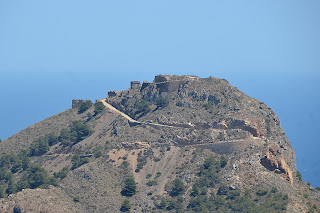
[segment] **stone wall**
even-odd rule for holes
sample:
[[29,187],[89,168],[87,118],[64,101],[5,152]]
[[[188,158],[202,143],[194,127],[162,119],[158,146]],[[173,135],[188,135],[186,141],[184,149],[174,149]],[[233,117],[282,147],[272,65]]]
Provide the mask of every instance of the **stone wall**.
[[140,81],[131,81],[131,89],[140,89],[141,88],[141,84]]
[[193,79],[201,79],[197,76],[187,75],[177,76],[179,75],[159,75],[155,76],[155,77],[153,82],[156,83],[160,83],[170,81],[187,81]]
[[157,90],[158,88],[160,93],[165,92],[172,93],[170,92],[175,92],[177,91],[179,87],[180,81],[173,81],[169,82],[165,82],[156,84]]
[[108,97],[115,97],[117,94],[115,91],[108,91]]
[[142,85],[141,90],[142,90],[147,87],[151,85],[152,83],[145,81],[144,81]]

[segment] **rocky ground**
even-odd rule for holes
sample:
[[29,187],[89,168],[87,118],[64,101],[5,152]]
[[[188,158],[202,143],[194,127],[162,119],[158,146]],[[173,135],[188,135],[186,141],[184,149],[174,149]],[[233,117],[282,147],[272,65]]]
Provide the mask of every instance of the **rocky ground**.
[[[59,180],[57,186],[52,186],[48,189],[25,189],[0,200],[0,212],[11,212],[21,210],[21,212],[119,212],[124,198],[131,202],[131,212],[176,212],[178,208],[160,208],[158,200],[163,199],[173,199],[168,188],[175,178],[182,179],[185,189],[181,197],[184,210],[192,212],[188,206],[191,199],[192,186],[199,180],[199,170],[204,161],[211,156],[220,159],[223,155],[229,163],[218,173],[221,181],[213,187],[208,187],[207,195],[217,193],[219,186],[225,185],[234,190],[239,190],[242,194],[249,189],[253,192],[263,188],[270,191],[273,186],[280,192],[288,195],[287,212],[308,212],[313,205],[320,209],[320,192],[298,178],[294,152],[280,125],[280,121],[273,111],[263,103],[244,94],[225,80],[211,77],[204,79],[192,76],[155,76],[154,82],[146,82],[124,91],[110,93],[105,101],[137,122],[136,123],[114,110],[107,108],[96,116],[92,117],[88,113],[94,114],[94,107],[89,108],[85,113],[79,114],[77,109],[70,109],[51,117],[28,128],[0,143],[0,153],[17,153],[22,149],[27,149],[35,138],[51,132],[58,132],[63,128],[67,128],[73,120],[82,120],[94,130],[93,134],[74,145],[65,148],[59,143],[52,146],[45,154],[31,157],[31,161],[42,166],[51,174],[59,171],[66,166],[72,167],[72,155],[79,154],[82,158],[89,157],[89,162],[69,172],[66,178]],[[126,177],[133,177],[137,186],[137,193],[129,198],[121,195]],[[22,177],[18,172],[15,176],[15,181]]]

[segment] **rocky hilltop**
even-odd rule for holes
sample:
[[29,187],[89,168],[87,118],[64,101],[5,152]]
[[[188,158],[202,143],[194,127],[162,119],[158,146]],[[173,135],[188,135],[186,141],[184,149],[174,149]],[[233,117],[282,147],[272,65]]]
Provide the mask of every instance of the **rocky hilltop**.
[[[153,82],[131,82],[131,87],[123,91],[109,91],[107,97],[99,100],[94,105],[89,101],[81,101],[72,108],[29,127],[19,133],[0,143],[0,182],[0,212],[118,212],[122,211],[141,212],[305,212],[317,212],[319,208],[320,192],[301,180],[301,174],[297,171],[294,152],[280,125],[279,119],[270,107],[262,102],[248,96],[229,84],[226,80],[212,77],[204,78],[193,76],[157,75]],[[40,171],[47,174],[41,183],[39,176]],[[40,165],[42,170],[34,165]]]

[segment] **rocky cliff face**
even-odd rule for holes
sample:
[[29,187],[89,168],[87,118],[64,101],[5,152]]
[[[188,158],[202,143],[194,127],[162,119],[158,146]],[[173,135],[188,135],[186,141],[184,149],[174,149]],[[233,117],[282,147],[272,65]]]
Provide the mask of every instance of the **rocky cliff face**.
[[[246,95],[231,85],[225,80],[211,77],[204,79],[191,76],[156,76],[154,82],[142,87],[140,91],[134,90],[123,91],[119,95],[108,98],[110,103],[134,117],[143,121],[147,121],[164,124],[179,126],[194,129],[216,131],[223,132],[225,138],[230,139],[239,137],[242,138],[258,138],[264,140],[266,144],[273,144],[291,168],[295,168],[295,157],[290,143],[285,136],[284,132],[281,128],[279,119],[272,110],[263,103]],[[168,107],[153,109],[153,112],[139,118],[139,114],[136,110],[136,106],[141,100],[145,100],[151,103],[155,103],[159,97],[166,97],[170,100]],[[214,141],[212,137],[207,140]]]
[[[216,211],[236,211],[232,207],[242,195],[244,200],[252,196],[252,208],[268,208],[267,203],[276,195],[275,190],[289,196],[284,201],[276,211],[305,212],[320,201],[319,192],[298,179],[294,152],[280,125],[279,119],[272,110],[263,103],[244,94],[225,80],[211,77],[203,78],[192,76],[159,75],[151,82],[144,82],[141,86],[135,82],[133,88],[119,92],[111,91],[105,101],[115,107],[119,112],[106,108],[103,112],[93,117],[89,115],[94,113],[92,107],[82,114],[78,114],[76,109],[69,110],[30,127],[0,144],[0,153],[18,153],[20,149],[29,147],[33,139],[50,132],[59,131],[72,121],[81,119],[94,130],[93,134],[76,144],[66,147],[58,143],[50,148],[45,154],[32,157],[32,162],[42,165],[51,174],[59,171],[66,166],[72,167],[71,157],[76,154],[90,158],[89,162],[69,172],[66,178],[59,180],[58,185],[49,189],[27,189],[0,200],[2,212],[12,212],[14,207],[24,211],[47,212],[119,212],[122,202],[126,197],[121,194],[125,179],[132,176],[137,184],[137,193],[129,198],[132,212],[177,212],[181,211],[194,212],[196,208],[193,199],[201,200],[207,211],[213,211],[203,199],[221,199],[228,207],[214,207]],[[205,176],[211,167],[206,168],[206,163],[212,156],[216,159],[226,159],[227,164],[215,169],[210,177]],[[177,196],[173,196],[172,185],[177,178],[183,182],[184,190]],[[196,186],[202,186],[200,195],[193,194]],[[119,113],[124,113],[132,118],[131,121]],[[22,176],[18,172],[15,176],[16,181]],[[229,192],[222,193],[224,186]],[[268,194],[263,194],[262,188]],[[234,197],[229,195],[239,194]],[[52,206],[57,206],[54,211]],[[215,183],[210,185],[214,179]]]

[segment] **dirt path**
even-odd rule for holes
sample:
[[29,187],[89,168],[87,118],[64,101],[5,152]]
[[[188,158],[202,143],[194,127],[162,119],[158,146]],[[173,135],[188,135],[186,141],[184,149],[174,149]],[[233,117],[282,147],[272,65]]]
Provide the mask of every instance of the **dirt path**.
[[166,125],[162,124],[152,123],[140,122],[135,120],[126,114],[120,111],[114,107],[110,104],[105,101],[105,99],[98,99],[100,100],[96,100],[102,102],[107,108],[114,112],[119,114],[128,120],[129,122],[137,124],[143,124],[148,125],[152,127],[165,127],[174,128],[175,126]]
[[[172,125],[164,124],[152,123],[142,122],[135,120],[126,114],[120,111],[114,107],[110,104],[106,102],[106,99],[100,99],[96,101],[98,101],[102,102],[105,106],[113,112],[119,114],[128,120],[130,123],[135,124],[142,124],[150,126],[154,128],[164,127],[169,128],[184,128],[195,129],[198,128],[194,125],[190,123],[189,123],[186,125]],[[237,128],[237,127],[233,129],[242,129],[241,127]],[[227,125],[225,124],[224,124],[227,129],[229,129]],[[252,134],[249,130],[248,132]],[[255,137],[253,138],[257,138],[259,137]],[[220,129],[219,127],[218,129]],[[246,129],[245,131],[247,131]]]
[[124,113],[120,111],[105,101],[105,99],[98,99],[100,100],[96,100],[102,102],[106,107],[112,111],[121,115],[129,121],[133,123],[142,123],[140,122],[139,122],[133,119]]

